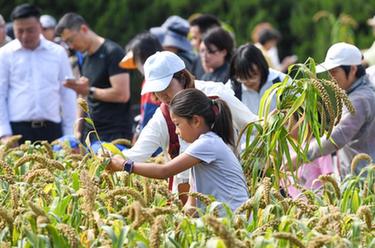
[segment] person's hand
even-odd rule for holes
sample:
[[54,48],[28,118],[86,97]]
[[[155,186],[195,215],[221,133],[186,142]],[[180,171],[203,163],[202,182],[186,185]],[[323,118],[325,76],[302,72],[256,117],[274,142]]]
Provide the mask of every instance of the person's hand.
[[79,94],[83,96],[87,96],[89,93],[89,87],[90,89],[89,83],[89,79],[85,77],[81,76],[78,80],[73,79],[69,79],[64,82],[64,86],[73,90],[77,92],[77,94]]
[[286,71],[288,70],[288,66],[297,62],[298,59],[296,55],[291,55],[293,56],[288,56],[283,59],[281,63],[281,69],[282,71]]
[[112,173],[118,171],[123,171],[123,165],[126,160],[122,157],[119,155],[114,155],[116,156],[112,157],[110,163],[107,165],[106,170]]
[[[0,138],[2,144],[4,144],[8,143],[8,141],[13,137],[10,135],[5,135]],[[17,142],[13,145],[16,146],[17,146]]]

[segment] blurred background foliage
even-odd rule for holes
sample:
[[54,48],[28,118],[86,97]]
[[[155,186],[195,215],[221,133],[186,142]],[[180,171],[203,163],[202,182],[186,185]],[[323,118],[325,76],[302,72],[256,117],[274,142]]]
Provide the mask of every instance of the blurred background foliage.
[[[323,60],[327,49],[333,42],[346,40],[353,43],[362,49],[369,48],[374,40],[372,30],[367,24],[367,19],[375,15],[375,0],[305,0],[301,1],[289,0],[206,0],[108,0],[66,0],[60,1],[40,0],[28,1],[37,5],[42,9],[43,13],[52,15],[59,19],[64,13],[72,11],[81,14],[87,21],[95,32],[113,40],[124,46],[137,33],[159,25],[170,15],[179,15],[186,18],[195,13],[210,13],[216,15],[224,22],[232,27],[235,33],[237,45],[250,41],[251,32],[256,24],[266,21],[271,23],[282,33],[282,39],[279,45],[279,52],[281,58],[287,55],[296,54],[300,62],[304,62],[309,56],[314,58],[318,62]],[[15,5],[26,2],[21,0],[0,0],[0,12],[9,22],[9,16]]]
[[[297,54],[300,61],[304,61],[309,55],[319,61],[323,59],[327,48],[334,42],[340,40],[352,41],[362,49],[369,48],[374,39],[371,29],[366,23],[367,19],[375,15],[375,0],[305,0],[301,1],[283,0],[216,0],[212,1],[192,0],[112,0],[108,1],[100,0],[66,0],[62,1],[36,0],[28,2],[38,5],[44,13],[53,15],[58,19],[65,13],[71,11],[77,12],[84,16],[87,21],[96,32],[125,46],[129,39],[139,32],[161,24],[169,16],[175,14],[187,18],[194,13],[212,13],[231,26],[235,32],[237,45],[241,44],[250,40],[251,31],[257,23],[267,21],[271,23],[282,33],[283,37],[279,47],[281,57],[292,54]],[[19,0],[0,0],[0,12],[8,21],[12,9],[18,4],[26,2]],[[351,19],[355,23],[354,27],[349,24]],[[319,11],[322,15],[319,19]]]

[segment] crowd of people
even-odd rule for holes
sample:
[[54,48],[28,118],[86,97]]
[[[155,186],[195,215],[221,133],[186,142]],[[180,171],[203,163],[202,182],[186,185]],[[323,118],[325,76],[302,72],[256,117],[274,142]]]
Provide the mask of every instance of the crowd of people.
[[[42,15],[39,8],[30,4],[22,4],[15,7],[11,15],[14,39],[5,34],[5,20],[0,16],[0,141],[5,142],[14,134],[22,134],[20,142],[44,140],[52,141],[59,138],[73,135],[83,143],[87,140],[109,142],[122,138],[132,140],[133,146],[122,151],[126,158],[114,156],[106,169],[110,171],[125,171],[153,178],[168,178],[171,191],[180,193],[180,199],[188,207],[201,207],[201,203],[187,197],[185,193],[191,191],[214,195],[217,200],[227,203],[233,210],[249,198],[245,179],[239,159],[240,147],[234,146],[240,132],[249,122],[256,120],[261,98],[272,85],[285,79],[288,66],[297,60],[295,55],[289,56],[280,61],[276,46],[282,35],[269,23],[259,23],[252,34],[253,43],[248,43],[237,46],[234,35],[216,16],[209,14],[193,15],[188,21],[178,16],[171,16],[160,25],[138,34],[126,44],[125,49],[115,42],[96,33],[80,14],[67,12],[58,22],[50,15]],[[373,72],[372,61],[373,47],[365,53],[364,60],[361,52],[356,46],[342,42],[332,45],[327,52],[325,61],[317,66],[317,73],[328,71],[333,80],[347,93],[356,110],[355,114],[350,114],[344,107],[341,120],[334,128],[330,139],[323,138],[319,144],[314,140],[306,156],[315,166],[303,166],[299,174],[307,187],[312,188],[311,179],[321,174],[338,172],[342,178],[350,173],[350,162],[357,153],[367,153],[375,160],[375,94]],[[130,91],[130,70],[138,70],[144,77],[142,84],[140,115],[137,127],[131,114],[130,101]],[[87,114],[77,107],[77,96],[86,98],[90,109],[89,114],[95,125],[98,136],[92,135],[93,127],[90,123],[81,121]],[[164,166],[144,162],[161,152],[167,160]],[[271,110],[276,108],[276,97],[271,104]],[[375,17],[369,20],[369,25],[375,26]]]

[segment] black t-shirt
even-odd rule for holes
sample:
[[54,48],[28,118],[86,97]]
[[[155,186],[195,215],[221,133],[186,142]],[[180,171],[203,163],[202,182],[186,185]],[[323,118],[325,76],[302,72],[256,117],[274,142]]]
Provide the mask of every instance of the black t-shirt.
[[[124,51],[119,45],[109,40],[105,40],[105,41],[94,54],[85,56],[82,68],[82,75],[88,78],[91,86],[98,88],[110,88],[111,86],[109,78],[114,75],[128,72],[118,66],[118,64],[124,56]],[[126,103],[117,103],[105,102],[88,97],[88,102],[90,109],[91,116],[99,133],[125,133],[131,135],[132,126],[130,108],[130,100]]]

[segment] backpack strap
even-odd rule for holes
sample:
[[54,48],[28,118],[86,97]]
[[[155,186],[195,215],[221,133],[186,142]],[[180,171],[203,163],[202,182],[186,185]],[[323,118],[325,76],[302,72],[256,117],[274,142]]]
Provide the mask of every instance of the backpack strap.
[[[176,128],[174,124],[171,119],[170,115],[169,108],[166,104],[162,103],[160,106],[163,116],[166,121],[168,129],[169,139],[169,144],[168,153],[172,159],[178,156],[179,155],[180,147],[178,136],[175,131],[176,131]],[[173,176],[169,178],[168,182],[168,186],[169,190],[172,190],[173,180]]]
[[239,99],[241,102],[242,98],[242,88],[241,83],[240,83],[235,80],[231,80],[230,82],[233,90],[235,94],[235,97]]
[[276,77],[276,78],[272,80],[273,85],[274,84],[280,82],[282,82],[282,80],[280,80],[280,77]]

